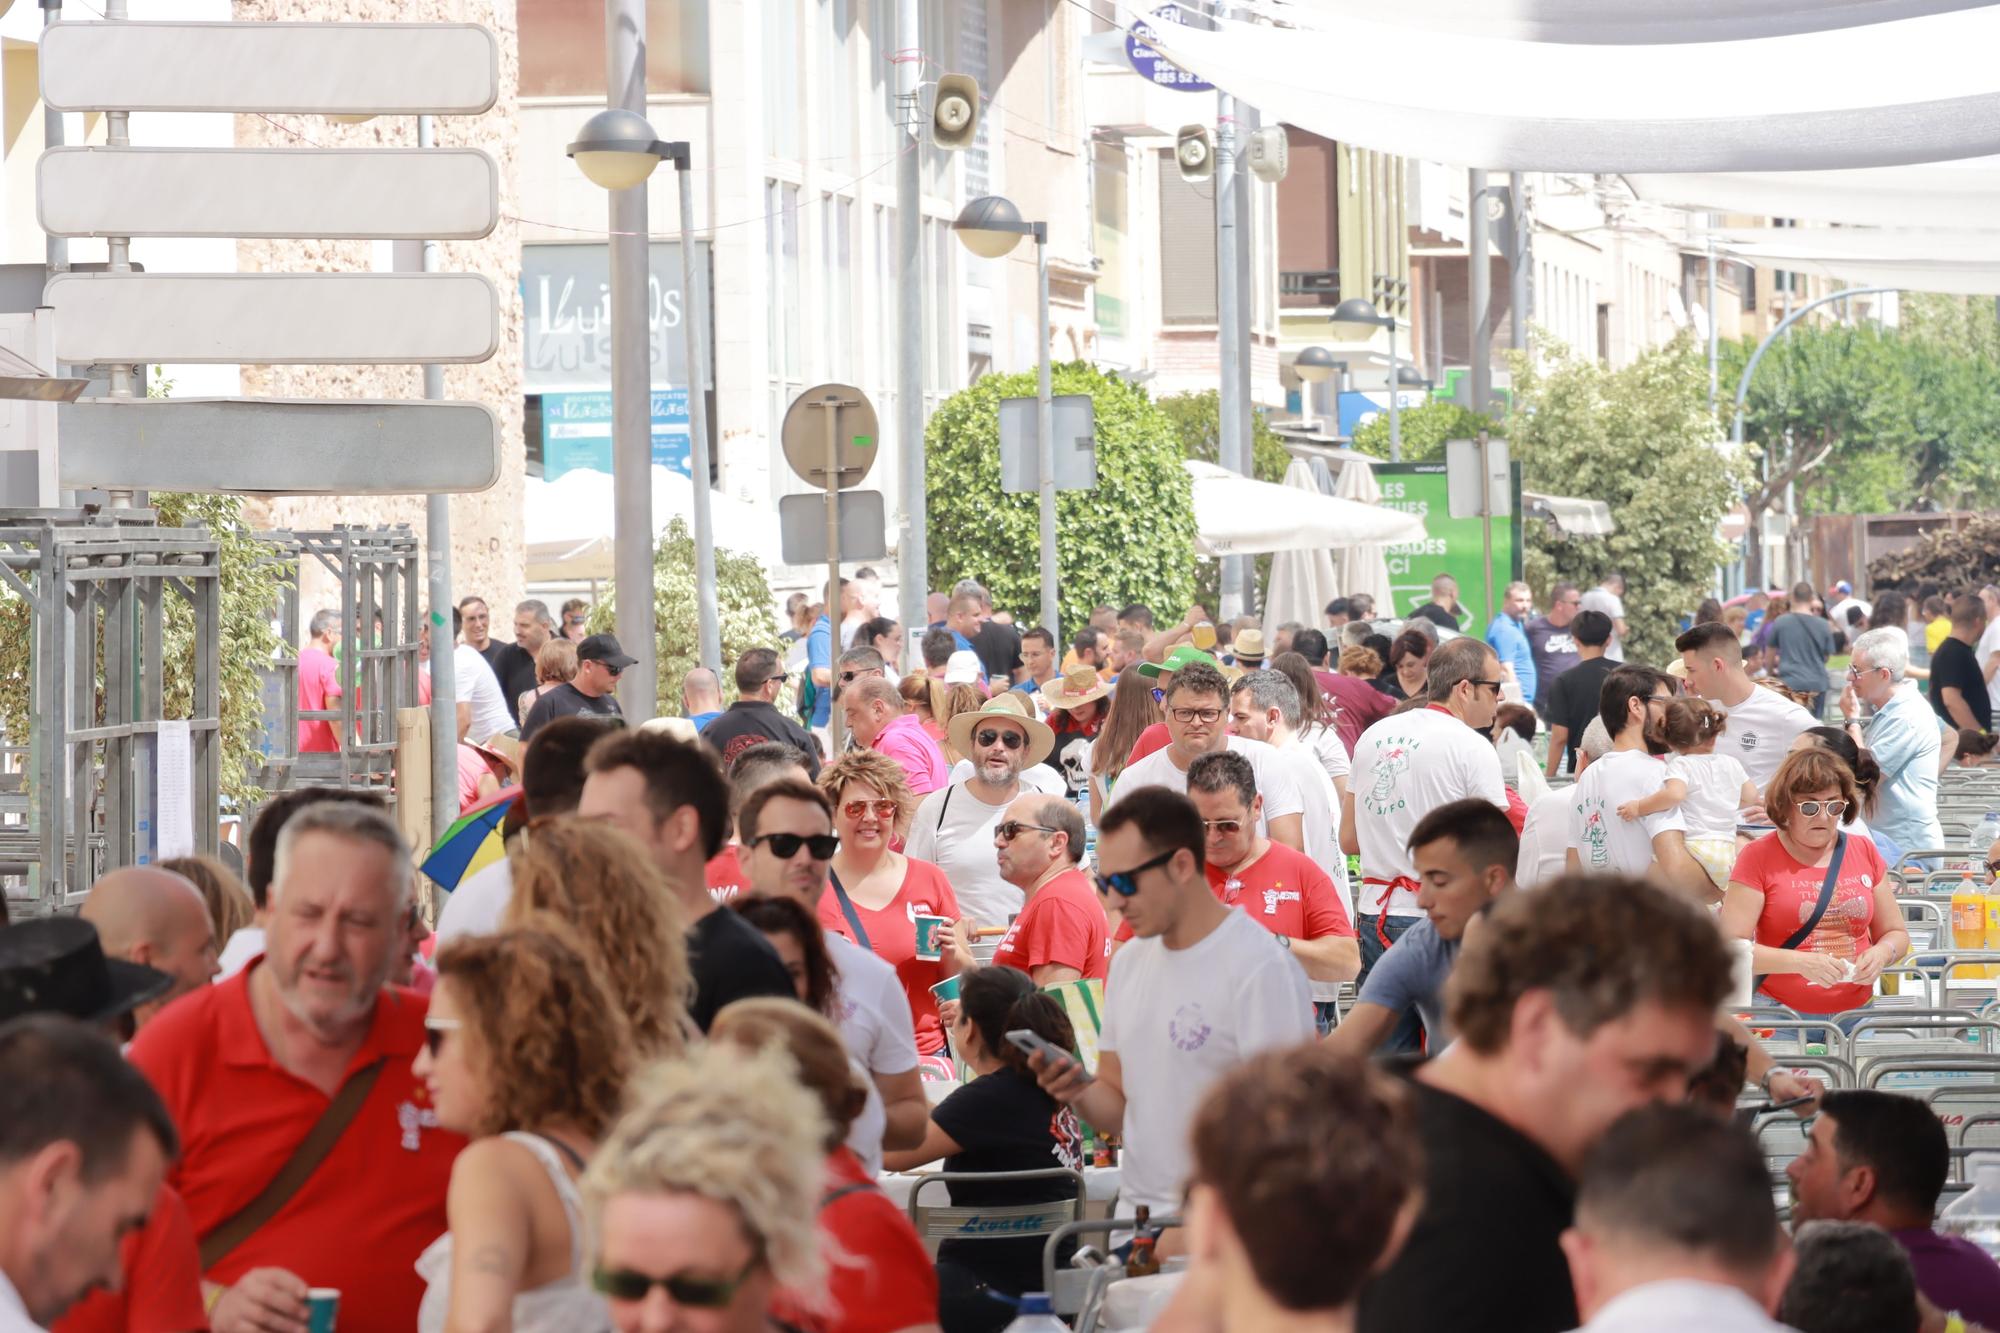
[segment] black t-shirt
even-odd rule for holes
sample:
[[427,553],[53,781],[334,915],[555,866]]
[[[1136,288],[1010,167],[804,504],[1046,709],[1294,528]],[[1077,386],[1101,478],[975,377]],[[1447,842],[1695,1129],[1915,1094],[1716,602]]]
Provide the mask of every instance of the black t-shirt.
[[[932,1120],[964,1150],[943,1160],[942,1169],[948,1173],[981,1173],[1038,1170],[1060,1167],[1082,1170],[1081,1132],[1075,1113],[1044,1093],[1031,1076],[1005,1066],[954,1091],[932,1110]],[[961,1264],[993,1286],[1013,1294],[1040,1289],[1044,1237],[1015,1240],[943,1241],[937,1257]],[[1055,1179],[1017,1182],[952,1182],[946,1186],[953,1206],[990,1207],[1049,1202],[1073,1198],[1073,1184]]]
[[521,727],[521,740],[525,744],[540,727],[558,718],[576,715],[589,715],[612,721],[622,719],[622,712],[614,695],[592,697],[576,689],[573,683],[565,682],[556,686],[537,700]]
[[1456,632],[1462,632],[1462,624],[1452,610],[1433,602],[1416,608],[1411,613],[1412,617],[1426,619],[1440,628]]
[[1012,673],[1023,664],[1020,653],[1021,633],[1016,627],[996,621],[989,620],[982,625],[978,634],[972,637],[973,648],[989,680],[997,688],[1007,688],[1013,681]]
[[719,754],[725,767],[745,748],[768,741],[779,741],[799,749],[804,754],[810,774],[816,778],[820,767],[818,752],[811,736],[803,727],[769,703],[752,700],[736,702],[708,724],[701,734],[704,741]]
[[1558,1239],[1572,1221],[1575,1187],[1556,1162],[1538,1145],[1478,1106],[1411,1079],[1417,1129],[1425,1156],[1425,1197],[1412,1233],[1393,1265],[1363,1289],[1357,1328],[1362,1333],[1561,1333],[1579,1324],[1568,1265]]
[[729,909],[718,908],[705,915],[688,932],[689,961],[697,989],[689,1014],[699,1029],[706,1033],[718,1011],[735,1000],[757,996],[797,997],[790,976],[775,950],[758,930]]
[[1991,730],[1991,712],[1988,688],[1973,648],[1955,637],[1947,636],[1940,644],[1931,661],[1930,697],[1936,713],[1955,727],[1959,725],[1948,712],[1943,695],[1945,687],[1955,687],[1961,691],[1979,729]]
[[1560,676],[1546,696],[1545,717],[1551,727],[1559,725],[1568,728],[1565,752],[1567,771],[1574,772],[1577,752],[1583,733],[1592,719],[1600,715],[1600,700],[1604,680],[1620,664],[1607,657],[1600,657],[1580,661]]
[[518,702],[521,695],[535,689],[538,683],[535,657],[516,644],[494,642],[482,656],[492,669],[501,687],[504,702],[510,715],[515,717],[517,724],[523,720],[518,712]]

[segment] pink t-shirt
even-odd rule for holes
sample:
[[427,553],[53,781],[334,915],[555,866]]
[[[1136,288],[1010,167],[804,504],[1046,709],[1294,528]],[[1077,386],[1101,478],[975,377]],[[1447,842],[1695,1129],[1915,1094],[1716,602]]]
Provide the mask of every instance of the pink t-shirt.
[[[1755,942],[1773,948],[1781,947],[1810,917],[1826,877],[1826,868],[1802,865],[1786,850],[1775,831],[1756,840],[1740,852],[1729,880],[1761,892],[1765,901],[1755,928]],[[1881,857],[1870,838],[1850,836],[1833,897],[1816,927],[1797,949],[1851,961],[1871,947],[1875,889],[1887,874]],[[1791,972],[1767,975],[1760,988],[1781,1003],[1801,1013],[1824,1014],[1840,1012],[1867,1004],[1873,986],[1862,984],[1819,985]]]
[[460,742],[456,748],[458,778],[461,814],[480,798],[479,783],[493,773],[486,759],[469,745]]
[[[300,651],[297,677],[298,705],[301,710],[325,710],[340,696],[335,659],[329,653],[316,647],[308,647]],[[334,724],[323,720],[300,720],[298,746],[301,753],[337,751],[339,747]]]
[[936,741],[926,734],[920,720],[912,714],[904,714],[893,718],[870,747],[895,760],[904,770],[912,793],[920,797],[949,784],[949,768]]

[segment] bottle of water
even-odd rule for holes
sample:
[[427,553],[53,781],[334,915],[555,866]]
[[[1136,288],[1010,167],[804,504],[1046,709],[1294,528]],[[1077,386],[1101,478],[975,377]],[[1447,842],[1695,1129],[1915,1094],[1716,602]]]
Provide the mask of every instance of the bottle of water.
[[1968,839],[1967,849],[1976,861],[1983,863],[1988,850],[1996,840],[2000,840],[2000,812],[1990,811],[1983,815]]
[[1021,1298],[1017,1318],[1006,1327],[1004,1333],[1070,1333],[1068,1326],[1054,1315],[1051,1297],[1045,1293],[1026,1293]]
[[2000,1163],[1983,1162],[1976,1168],[1974,1188],[1943,1208],[1936,1228],[1941,1232],[1962,1237],[1978,1245],[1990,1255],[2000,1258]]

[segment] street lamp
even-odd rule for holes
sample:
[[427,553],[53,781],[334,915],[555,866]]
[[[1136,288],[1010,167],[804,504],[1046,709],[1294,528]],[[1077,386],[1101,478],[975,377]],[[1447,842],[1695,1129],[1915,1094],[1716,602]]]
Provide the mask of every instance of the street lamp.
[[1038,330],[1037,439],[1040,545],[1041,623],[1059,641],[1056,530],[1056,492],[1050,352],[1049,276],[1047,258],[1047,223],[1023,221],[1017,206],[1002,196],[982,196],[967,202],[952,227],[970,253],[985,259],[998,259],[1010,253],[1024,235],[1035,240],[1038,290]]
[[1399,376],[1396,349],[1397,320],[1394,315],[1381,315],[1369,299],[1355,297],[1340,302],[1329,317],[1330,323],[1363,324],[1387,329],[1388,335],[1389,376],[1389,410],[1391,462],[1400,462],[1400,419],[1398,399]]
[[1345,363],[1334,358],[1328,349],[1316,345],[1302,349],[1294,358],[1293,371],[1306,387],[1302,396],[1307,424],[1311,426],[1313,414],[1311,410],[1315,386],[1329,379],[1336,370],[1345,370]]
[[[614,565],[618,638],[634,662],[620,681],[626,715],[636,725],[658,712],[657,646],[654,607],[652,484],[652,354],[649,328],[650,276],[646,181],[663,161],[671,161],[677,170],[686,349],[696,587],[712,590],[716,585],[710,499],[703,332],[707,327],[705,275],[695,255],[689,143],[661,141],[645,116],[616,103],[588,119],[566,151],[587,178],[610,193],[609,279],[611,318],[614,508]],[[610,88],[614,103],[620,100],[620,72],[643,68],[643,0],[636,23],[628,25],[631,0],[607,0],[607,15],[613,33]],[[698,598],[698,663],[719,671],[721,652],[718,611],[713,596]],[[625,88],[623,100],[643,103],[644,88]],[[621,47],[637,42],[636,59]]]

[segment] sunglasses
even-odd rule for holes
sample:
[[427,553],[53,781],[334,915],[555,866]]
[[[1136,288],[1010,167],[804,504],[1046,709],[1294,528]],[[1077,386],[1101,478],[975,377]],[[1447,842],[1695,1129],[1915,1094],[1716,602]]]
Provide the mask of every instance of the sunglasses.
[[1987,861],[1985,865],[1990,878],[2000,880],[2000,861]]
[[697,1277],[682,1273],[657,1277],[628,1269],[594,1269],[592,1276],[592,1287],[611,1300],[627,1303],[642,1302],[655,1286],[664,1289],[675,1304],[682,1307],[714,1310],[727,1306],[758,1266],[754,1259],[742,1272],[732,1278]]
[[1497,680],[1474,679],[1468,682],[1476,688],[1481,687],[1488,687],[1493,689],[1497,694],[1503,687],[1504,682]]
[[801,835],[789,833],[773,833],[751,838],[748,845],[752,847],[768,843],[774,855],[781,860],[792,860],[803,846],[808,850],[813,860],[824,861],[833,857],[838,845],[838,837],[832,834],[816,835]]
[[1807,817],[1814,817],[1823,812],[1836,817],[1842,814],[1848,804],[1843,800],[1833,800],[1831,801],[1799,801],[1796,807],[1799,813]]
[[1001,840],[1010,842],[1017,838],[1022,832],[1031,830],[1052,833],[1059,830],[1048,826],[1009,820],[997,825],[996,834]]
[[432,1059],[438,1058],[446,1036],[459,1030],[462,1026],[461,1021],[425,1018],[425,1042],[428,1053]]
[[1168,710],[1175,720],[1184,724],[1196,723],[1211,724],[1221,719],[1223,710],[1219,708],[1175,708]]
[[760,688],[764,685],[775,682],[782,684],[787,681],[789,677],[789,673],[782,672],[766,677],[760,684]]
[[982,748],[990,747],[997,743],[1004,745],[1009,751],[1023,749],[1027,739],[1019,731],[988,728],[980,731],[975,736],[976,745]]
[[1204,827],[1211,834],[1217,834],[1234,835],[1241,832],[1245,824],[1243,819],[1224,819],[1202,820]]
[[1155,703],[1164,703],[1165,697],[1165,690],[1156,686],[1148,690],[1152,698]]
[[615,666],[605,662],[590,658],[598,664],[611,678],[615,679],[622,675],[625,668],[621,666]]
[[1127,871],[1108,873],[1091,872],[1099,894],[1114,893],[1123,898],[1130,898],[1138,893],[1137,876],[1148,870],[1162,866],[1171,861],[1178,848],[1161,854]]
[[858,800],[845,803],[842,807],[842,811],[849,819],[858,820],[862,818],[872,810],[879,820],[892,820],[897,816],[900,808],[897,802],[890,800],[869,801]]

